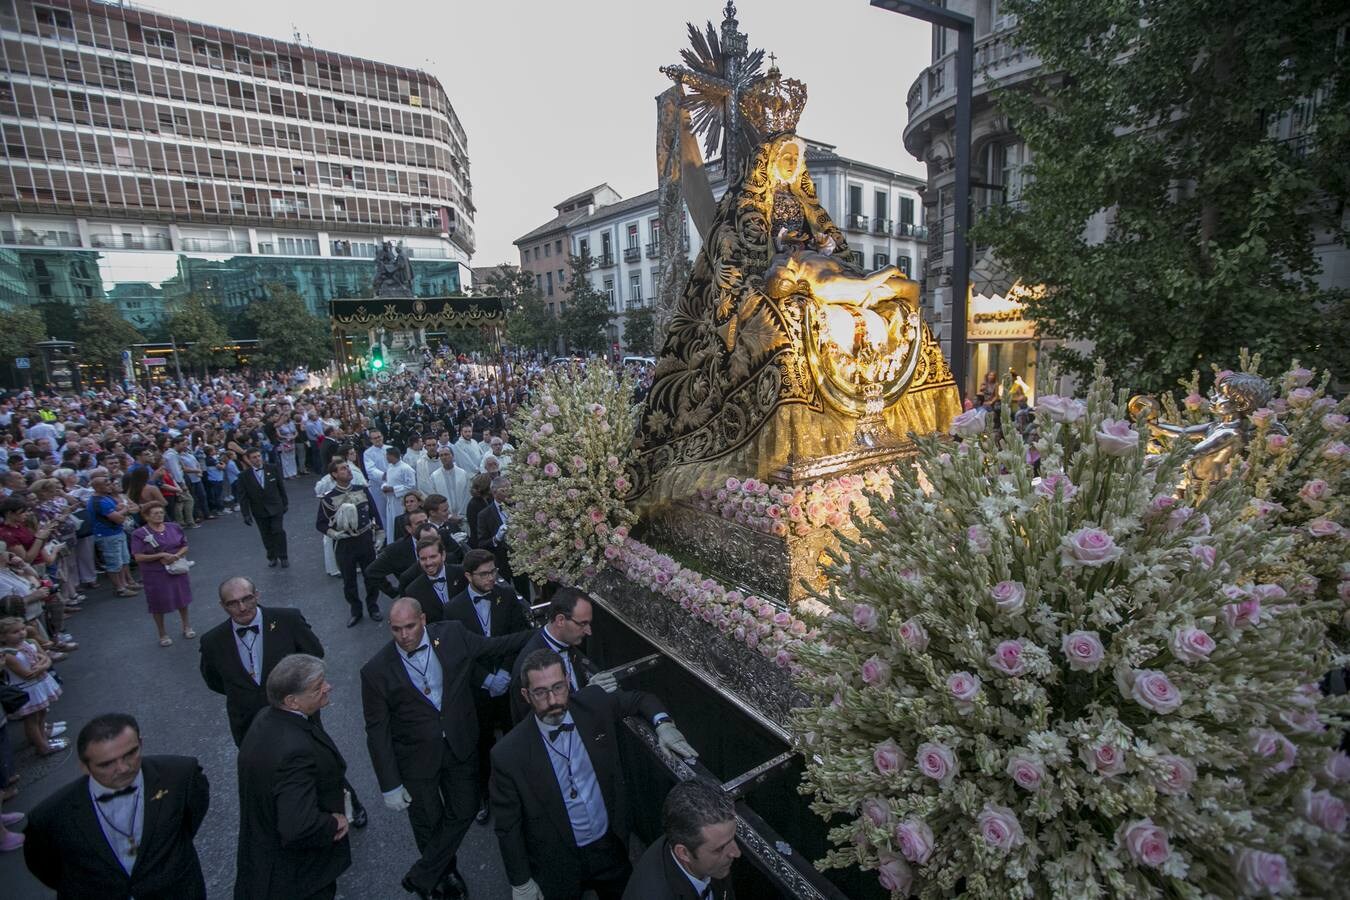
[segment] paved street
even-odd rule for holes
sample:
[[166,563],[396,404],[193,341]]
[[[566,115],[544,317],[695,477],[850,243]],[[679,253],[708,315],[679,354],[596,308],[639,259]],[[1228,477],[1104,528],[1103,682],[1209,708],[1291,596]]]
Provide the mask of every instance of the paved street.
[[[226,723],[223,698],[207,690],[199,676],[197,642],[183,640],[171,624],[174,646],[160,648],[142,596],[118,600],[107,587],[94,592],[68,626],[82,648],[57,667],[64,680],[64,693],[48,717],[70,723],[71,749],[41,762],[23,744],[21,727],[9,727],[22,775],[21,792],[5,811],[29,810],[52,791],[79,775],[73,739],[82,724],[103,711],[132,713],[142,725],[145,752],[193,755],[199,759],[211,784],[211,808],[196,842],[211,899],[232,897],[238,817],[235,752]],[[251,577],[262,591],[262,604],[300,607],[327,649],[328,677],[334,686],[332,705],[324,712],[325,725],[347,758],[349,778],[370,813],[369,827],[352,833],[353,865],[339,881],[339,898],[395,898],[405,896],[398,884],[416,856],[407,816],[384,808],[365,747],[359,692],[359,668],[389,637],[384,623],[345,628],[347,613],[339,580],[323,573],[321,543],[313,525],[316,507],[311,478],[303,477],[287,483],[292,505],[286,521],[292,566],[287,570],[268,569],[257,532],[244,526],[236,513],[189,532],[194,626],[200,634],[224,618],[215,591],[225,577],[242,574]],[[460,853],[460,867],[476,900],[510,897],[491,827],[472,826]],[[9,900],[53,897],[24,868],[21,851],[0,855],[0,894]]]

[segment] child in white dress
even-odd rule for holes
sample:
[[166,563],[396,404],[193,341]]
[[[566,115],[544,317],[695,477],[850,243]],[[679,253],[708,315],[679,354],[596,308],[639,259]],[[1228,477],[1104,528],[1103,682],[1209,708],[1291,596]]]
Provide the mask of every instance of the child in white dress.
[[27,627],[22,619],[15,617],[0,618],[0,657],[3,661],[5,677],[10,685],[28,693],[29,699],[27,704],[9,716],[9,720],[22,720],[27,740],[42,757],[63,750],[69,745],[67,739],[50,737],[47,728],[47,709],[62,693],[60,686],[50,672],[52,660],[35,641],[27,639]]

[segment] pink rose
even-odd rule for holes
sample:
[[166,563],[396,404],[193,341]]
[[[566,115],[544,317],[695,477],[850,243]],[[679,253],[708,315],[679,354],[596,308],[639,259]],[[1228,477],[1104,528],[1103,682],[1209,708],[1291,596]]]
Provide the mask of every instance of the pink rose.
[[1136,702],[1154,712],[1165,714],[1176,710],[1182,703],[1182,695],[1163,672],[1155,670],[1139,670],[1134,673],[1131,688],[1131,695]]
[[1307,526],[1307,530],[1312,536],[1320,538],[1325,537],[1338,537],[1344,529],[1341,525],[1333,520],[1324,517],[1320,517],[1309,522]]
[[1312,371],[1303,367],[1299,367],[1292,370],[1286,375],[1290,382],[1296,386],[1301,387],[1309,384],[1314,376]]
[[1180,661],[1187,663],[1200,662],[1208,658],[1216,646],[1214,640],[1204,631],[1193,626],[1177,627],[1173,633],[1170,645],[1173,656]]
[[912,618],[901,624],[899,628],[899,634],[906,647],[912,652],[918,653],[923,651],[927,648],[929,641],[929,636],[926,630],[917,619]]
[[1308,793],[1304,800],[1303,815],[1311,823],[1326,831],[1338,834],[1345,832],[1347,815],[1344,802],[1332,795],[1329,791],[1322,790]]
[[1270,434],[1266,436],[1266,449],[1272,454],[1279,454],[1284,450],[1288,443],[1288,436],[1280,434]]
[[725,482],[725,487],[728,492],[735,492],[740,491],[741,483],[736,477],[728,477]]
[[980,407],[965,411],[953,418],[949,428],[949,433],[956,436],[970,438],[980,434],[986,429],[986,411]]
[[1043,763],[1035,757],[1017,754],[1009,756],[1005,772],[1021,788],[1030,792],[1035,792],[1039,790],[1046,776],[1046,772]]
[[1014,613],[1020,611],[1023,607],[1025,599],[1025,589],[1021,582],[1013,581],[1000,581],[991,590],[990,595],[999,611],[1005,613]]
[[1006,640],[999,643],[994,652],[988,659],[990,666],[1000,673],[1010,676],[1022,675],[1026,668],[1026,663],[1023,657],[1023,646],[1020,640]]
[[968,547],[974,552],[982,555],[991,552],[991,539],[987,530],[982,525],[972,525],[967,530],[966,534]]
[[1184,406],[1189,410],[1197,410],[1203,407],[1206,402],[1205,397],[1198,393],[1191,392],[1183,400]]
[[1267,426],[1274,418],[1274,411],[1266,407],[1261,407],[1251,413],[1249,417],[1253,423],[1260,427]]
[[588,513],[590,519],[593,524],[599,524],[605,520],[605,513],[597,508],[591,508]]
[[1103,776],[1112,776],[1123,773],[1126,769],[1126,765],[1124,752],[1113,745],[1104,743],[1090,748],[1084,748],[1081,754],[1089,769]]
[[1156,516],[1168,512],[1174,507],[1177,502],[1176,497],[1169,495],[1156,495],[1151,499],[1148,510],[1151,516]]
[[1123,548],[1116,545],[1111,535],[1105,531],[1097,528],[1087,527],[1065,536],[1061,544],[1061,563],[1065,568],[1080,567],[1098,568],[1109,564],[1124,554]]
[[879,774],[886,776],[891,776],[899,772],[904,765],[904,757],[901,750],[893,739],[888,739],[874,748],[873,759],[874,765]]
[[1104,656],[1104,648],[1096,632],[1078,630],[1065,635],[1062,640],[1061,649],[1070,668],[1079,671],[1093,672],[1098,669]]
[[536,452],[530,452],[526,459],[528,465],[534,467],[539,466],[541,459],[540,455]]
[[1249,731],[1249,749],[1255,756],[1268,760],[1273,760],[1270,766],[1271,773],[1281,773],[1292,768],[1297,756],[1297,748],[1281,733],[1273,729],[1258,729],[1254,728]]
[[1251,587],[1251,594],[1263,601],[1273,601],[1287,598],[1288,594],[1279,584],[1259,584]]
[[1291,391],[1287,396],[1287,400],[1291,405],[1300,406],[1310,404],[1316,397],[1316,392],[1312,389],[1308,387],[1300,387]]
[[1199,544],[1191,546],[1190,551],[1191,557],[1197,560],[1203,569],[1212,569],[1215,564],[1217,557],[1217,551],[1215,547],[1208,545]]
[[559,476],[561,471],[559,467],[556,463],[550,462],[544,466],[544,474],[551,478],[555,478]]
[[910,818],[896,825],[894,835],[896,844],[902,854],[908,861],[920,865],[926,864],[931,856],[934,845],[934,835],[932,830],[922,819]]
[[1044,395],[1038,399],[1035,407],[1036,411],[1046,413],[1053,421],[1063,423],[1073,423],[1078,421],[1086,414],[1086,405],[1081,401],[1056,395]]
[[1010,808],[988,803],[977,817],[980,832],[987,844],[999,850],[1008,851],[1024,843],[1025,836],[1016,816]]
[[1277,415],[1282,415],[1288,411],[1288,403],[1282,398],[1275,398],[1268,402],[1269,408],[1273,410]]
[[554,426],[550,423],[546,422],[539,427],[539,435],[546,437],[554,433]]
[[1182,757],[1174,755],[1162,755],[1156,760],[1163,768],[1162,773],[1154,779],[1154,786],[1159,792],[1168,795],[1177,796],[1186,794],[1196,778],[1196,771],[1192,764]]
[[944,782],[957,774],[958,768],[957,760],[952,750],[940,742],[926,742],[919,747],[917,753],[917,765],[920,772],[924,775],[936,781]]
[[878,860],[878,880],[884,890],[904,896],[910,893],[912,885],[912,873],[908,865],[900,858],[890,854],[881,854]]
[[1286,710],[1278,713],[1279,720],[1291,731],[1295,733],[1315,734],[1324,732],[1326,727],[1315,710],[1296,711],[1292,710]]
[[1128,420],[1115,420],[1107,418],[1102,420],[1094,435],[1095,443],[1102,453],[1109,456],[1120,457],[1131,455],[1138,449],[1140,442],[1140,435]]
[[981,682],[978,676],[963,671],[950,674],[946,681],[949,692],[958,703],[973,703],[975,697],[979,694],[981,687]]
[[1350,780],[1350,756],[1340,750],[1329,753],[1319,773],[1319,777],[1334,784]]
[[1243,893],[1254,894],[1268,893],[1276,894],[1288,891],[1294,887],[1294,883],[1289,873],[1286,859],[1283,855],[1251,849],[1244,849],[1238,855],[1236,862],[1236,874],[1239,881],[1245,889]]
[[1322,417],[1321,422],[1322,427],[1327,431],[1331,433],[1337,433],[1346,428],[1347,424],[1350,424],[1350,418],[1345,415],[1336,413],[1332,413]]
[[884,826],[890,821],[891,815],[889,806],[884,800],[877,798],[869,798],[862,803],[862,814],[872,826],[880,827]]
[[891,679],[891,668],[889,664],[874,654],[861,665],[861,679],[864,684],[871,685],[883,684]]
[[871,632],[876,630],[878,622],[878,614],[875,608],[867,604],[858,603],[854,605],[852,612],[852,618],[856,627],[865,632]]
[[1336,441],[1329,444],[1322,452],[1322,457],[1330,461],[1337,461],[1346,457],[1350,452],[1350,446],[1340,441]]
[[1149,817],[1120,825],[1115,834],[1117,844],[1125,849],[1136,864],[1156,868],[1162,865],[1170,855],[1170,851],[1167,832],[1154,824]]
[[1034,489],[1037,495],[1053,499],[1059,491],[1060,500],[1067,501],[1077,493],[1077,488],[1066,474],[1049,474],[1039,480]]
[[1311,479],[1303,484],[1298,493],[1299,497],[1306,503],[1310,505],[1322,502],[1329,493],[1329,486],[1324,479]]
[[1238,603],[1224,605],[1221,609],[1221,616],[1227,626],[1231,629],[1241,629],[1251,626],[1259,625],[1262,617],[1261,600],[1255,597],[1249,597]]

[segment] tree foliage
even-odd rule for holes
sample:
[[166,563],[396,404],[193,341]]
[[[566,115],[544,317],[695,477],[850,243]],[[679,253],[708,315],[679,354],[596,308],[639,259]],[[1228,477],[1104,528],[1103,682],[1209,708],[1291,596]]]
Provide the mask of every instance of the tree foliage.
[[228,334],[215,312],[214,305],[193,293],[184,298],[175,306],[165,324],[172,340],[177,343],[184,358],[191,366],[205,369],[211,366],[225,364],[231,360],[231,355],[220,348],[229,341]]
[[79,320],[76,307],[69,303],[53,300],[49,300],[36,304],[32,307],[42,315],[46,325],[46,337],[62,340],[77,341],[79,337]]
[[40,354],[35,346],[48,337],[44,318],[38,310],[31,308],[20,308],[12,310],[0,312],[0,362],[11,364],[14,358],[23,356],[34,357]]
[[509,346],[523,350],[550,350],[557,332],[557,322],[549,312],[532,275],[513,266],[500,266],[481,284],[474,289],[481,295],[500,297],[505,305],[508,318],[504,340]]
[[[1336,35],[1350,20],[1345,5],[1325,0],[1293,0],[1278,5],[1245,0],[1119,3],[1113,0],[1008,0],[1019,19],[1018,42],[1043,61],[1043,76],[1029,85],[1004,87],[997,99],[1034,155],[1021,200],[986,216],[974,233],[1029,284],[1043,283],[1049,290],[1028,308],[1044,337],[1088,342],[1120,380],[1136,389],[1162,390],[1209,361],[1227,361],[1249,346],[1278,367],[1294,358],[1347,375],[1346,291],[1319,289],[1313,237],[1323,228],[1344,245],[1342,215],[1350,181],[1350,99]],[[1071,369],[1086,370],[1087,355],[1062,349],[1056,353]]]
[[570,271],[565,292],[567,296],[566,307],[560,322],[563,337],[572,352],[603,354],[608,348],[607,327],[614,317],[609,299],[589,282],[587,274],[594,266],[594,261],[588,254],[584,256],[569,256],[568,263]]
[[249,317],[256,327],[259,341],[255,358],[258,365],[274,369],[289,368],[299,365],[322,367],[332,359],[332,346],[328,323],[311,312],[302,298],[295,292],[280,285],[269,285],[267,300],[253,302],[249,310]]
[[99,300],[89,300],[79,314],[77,330],[77,353],[84,362],[103,367],[108,373],[121,369],[121,352],[132,349],[133,345],[144,341],[144,336],[124,318],[113,304]]
[[650,306],[643,306],[628,312],[624,324],[624,342],[628,354],[650,356],[654,354],[654,332],[655,318],[654,309]]

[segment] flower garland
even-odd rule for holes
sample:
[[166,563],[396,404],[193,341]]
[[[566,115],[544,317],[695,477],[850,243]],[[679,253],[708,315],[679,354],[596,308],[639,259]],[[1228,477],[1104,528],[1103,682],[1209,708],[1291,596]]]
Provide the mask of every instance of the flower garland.
[[871,868],[894,897],[1225,897],[1279,894],[1334,896],[1350,874],[1344,841],[1350,758],[1336,749],[1350,709],[1344,697],[1322,697],[1316,683],[1332,663],[1326,648],[1327,601],[1288,602],[1288,584],[1252,580],[1288,550],[1290,542],[1266,520],[1244,515],[1250,495],[1233,479],[1194,504],[1175,499],[1183,452],[1145,462],[1145,443],[1100,373],[1087,400],[1047,396],[1038,403],[1040,479],[1027,461],[1029,448],[1006,422],[1001,443],[974,423],[960,448],[932,437],[918,439],[920,472],[898,472],[893,504],[873,499],[876,517],[861,524],[859,539],[841,538],[846,558],[829,569],[828,604],[841,612],[823,621],[819,640],[803,640],[795,650],[811,705],[795,711],[793,724],[815,810],[825,819],[840,818],[825,865]]
[[838,531],[857,527],[855,523],[871,514],[868,492],[888,500],[892,497],[893,467],[878,467],[855,474],[813,482],[795,487],[782,487],[752,478],[729,477],[721,488],[700,490],[695,499],[696,506],[759,532],[785,537],[791,534],[803,536],[823,527]]
[[515,566],[536,580],[583,584],[596,576],[617,553],[636,518],[622,499],[632,486],[626,474],[636,425],[632,400],[634,386],[630,375],[615,372],[602,361],[593,361],[575,372],[569,368],[548,372],[512,433],[521,436],[512,471],[518,476],[509,531]]

